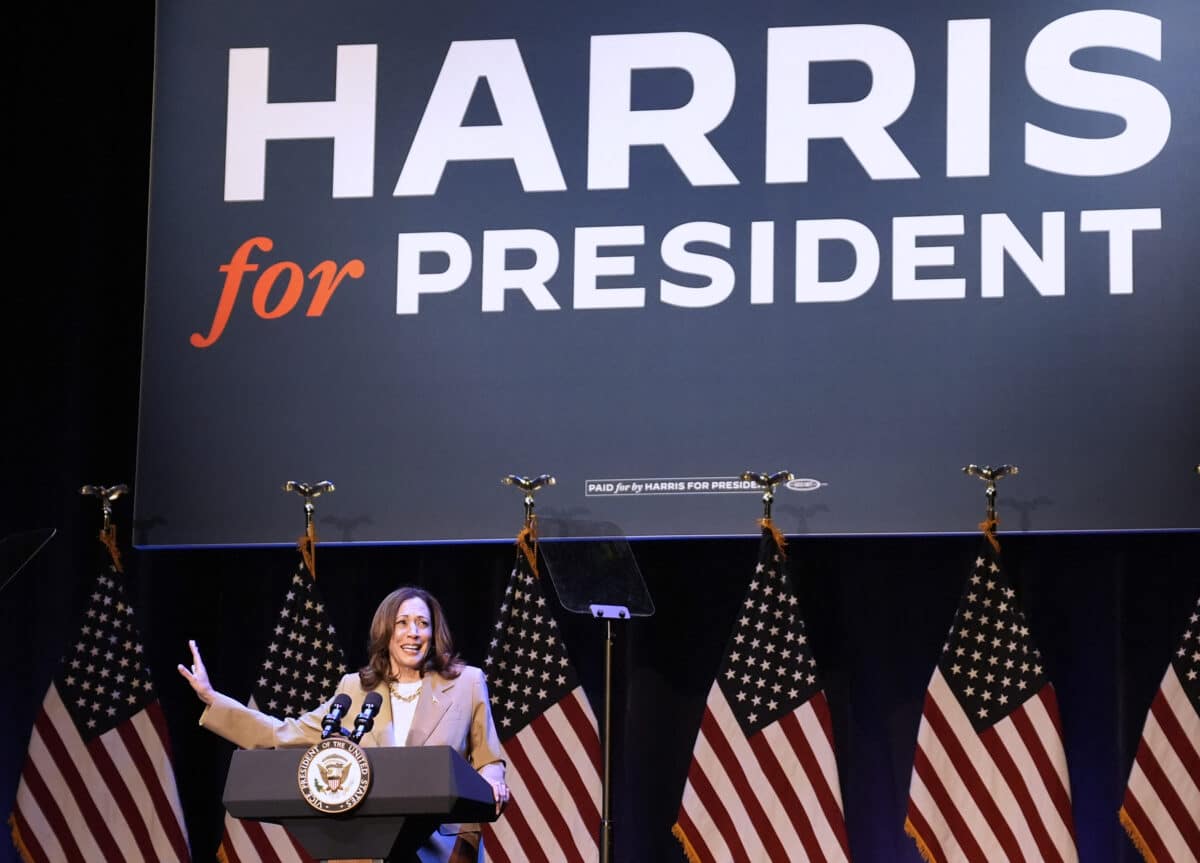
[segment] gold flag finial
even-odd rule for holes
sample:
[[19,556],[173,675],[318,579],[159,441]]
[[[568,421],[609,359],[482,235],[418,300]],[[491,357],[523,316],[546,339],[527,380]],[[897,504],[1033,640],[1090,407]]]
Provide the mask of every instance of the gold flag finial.
[[978,526],[997,554],[1000,550],[1000,545],[995,533],[999,523],[996,513],[995,503],[996,493],[996,482],[1007,476],[1019,474],[1018,466],[1006,464],[993,468],[989,466],[982,466],[974,464],[970,464],[962,468],[962,472],[970,476],[975,476],[988,484],[985,492],[987,500],[985,519]]
[[524,492],[524,522],[516,540],[518,548],[525,557],[535,578],[539,577],[537,565],[537,531],[534,496],[539,490],[556,484],[556,478],[548,473],[532,478],[513,474],[502,477],[502,484],[513,486]]
[[786,557],[786,540],[782,533],[773,522],[771,514],[775,488],[780,484],[791,480],[795,477],[791,471],[783,470],[770,474],[763,472],[755,472],[746,470],[739,476],[743,481],[752,482],[765,490],[762,497],[763,509],[763,517],[757,521],[760,527],[770,531],[781,556]]
[[81,495],[99,497],[102,508],[102,526],[99,533],[99,538],[109,552],[114,568],[119,572],[123,572],[119,549],[116,542],[115,525],[112,521],[113,503],[129,491],[126,484],[117,484],[112,486],[84,485],[80,490]]
[[327,492],[331,493],[337,490],[331,481],[323,481],[313,484],[288,480],[281,489],[286,492],[294,492],[301,495],[304,499],[305,523],[305,533],[298,539],[297,546],[302,556],[305,565],[314,581],[316,580],[315,557],[316,534],[313,515],[315,511],[314,499]]

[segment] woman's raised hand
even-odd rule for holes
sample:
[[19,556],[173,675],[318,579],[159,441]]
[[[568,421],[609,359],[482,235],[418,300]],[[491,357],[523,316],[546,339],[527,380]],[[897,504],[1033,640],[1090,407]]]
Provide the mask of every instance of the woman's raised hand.
[[188,643],[192,656],[192,664],[190,669],[181,663],[177,667],[182,676],[187,680],[202,702],[209,706],[215,701],[215,692],[209,680],[208,674],[195,641],[190,639]]

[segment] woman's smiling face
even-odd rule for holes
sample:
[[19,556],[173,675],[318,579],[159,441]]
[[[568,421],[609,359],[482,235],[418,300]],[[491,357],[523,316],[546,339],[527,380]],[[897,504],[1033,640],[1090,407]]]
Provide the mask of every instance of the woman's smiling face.
[[414,680],[420,678],[420,671],[428,654],[432,637],[432,622],[430,609],[424,600],[416,596],[403,601],[397,610],[389,650],[392,675],[399,680]]

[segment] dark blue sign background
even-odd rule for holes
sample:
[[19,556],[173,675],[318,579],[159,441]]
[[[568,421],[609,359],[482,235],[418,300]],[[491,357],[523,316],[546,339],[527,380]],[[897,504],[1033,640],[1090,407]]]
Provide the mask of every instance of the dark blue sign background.
[[[1088,3],[858,3],[826,7],[796,3],[468,4],[452,8],[374,3],[160,3],[136,511],[139,546],[277,543],[293,539],[296,511],[277,489],[286,480],[334,480],[339,491],[322,502],[321,540],[359,542],[457,541],[511,537],[519,523],[519,498],[498,482],[505,473],[554,473],[559,485],[541,495],[539,512],[618,524],[630,536],[749,534],[759,507],[751,493],[587,494],[587,481],[705,479],[786,468],[824,484],[814,492],[780,491],[774,515],[787,533],[888,534],[971,531],[982,512],[982,486],[958,473],[967,462],[1016,463],[1022,473],[1001,485],[1002,530],[1168,530],[1200,525],[1192,467],[1200,458],[1200,355],[1192,339],[1200,313],[1195,277],[1200,219],[1194,172],[1200,104],[1194,57],[1200,8],[1188,0],[1123,5],[1162,22],[1161,60],[1109,47],[1080,50],[1073,64],[1150,84],[1170,105],[1170,137],[1145,166],[1105,177],[1067,176],[1026,165],[1026,124],[1086,139],[1121,135],[1122,118],[1053,104],[1034,93],[1024,68],[1030,41],[1059,17],[1102,8]],[[888,28],[905,41],[916,65],[913,101],[887,131],[920,177],[874,180],[842,140],[812,141],[807,182],[766,183],[768,30],[853,23]],[[588,189],[590,39],[596,35],[695,32],[719,41],[736,68],[736,94],[727,117],[707,137],[738,183],[695,187],[663,146],[633,147],[627,189]],[[515,39],[567,189],[527,193],[512,160],[449,162],[433,195],[392,195],[452,42]],[[377,45],[373,194],[334,198],[331,139],[267,142],[263,200],[225,200],[230,50],[268,48],[270,103],[333,101],[338,46]],[[947,177],[947,21],[990,18],[990,153],[987,176]],[[846,302],[795,302],[797,220],[850,219],[868,228],[879,246],[880,272],[867,292]],[[483,311],[480,267],[485,231],[542,230],[558,244],[559,266],[545,286],[560,308],[538,311],[520,291],[506,291],[503,311]],[[982,295],[982,216],[1003,213],[1039,253],[1044,214],[1063,213],[1065,291],[1045,297],[1011,258],[1004,266],[1003,297]],[[470,246],[471,272],[454,292],[421,295],[417,314],[397,314],[398,238],[422,232],[455,232]],[[728,262],[735,282],[728,299],[703,309],[663,303],[661,279],[700,289],[707,279],[665,265],[659,245],[674,227],[695,221],[729,226],[729,245],[691,248]],[[962,299],[893,298],[894,219],[961,215],[962,235],[922,237],[916,245],[952,247],[952,263],[917,268],[917,279],[965,279]],[[643,241],[600,253],[632,258],[632,273],[600,277],[600,288],[644,287],[641,308],[576,308],[576,230],[604,226],[643,226]],[[257,278],[283,260],[307,275],[324,260],[343,266],[357,259],[364,272],[341,281],[319,315],[307,316],[317,279],[308,278],[292,312],[264,320],[251,303]],[[1081,212],[1103,210],[1158,210],[1162,227],[1132,234],[1132,293],[1112,293],[1108,234],[1081,230]],[[634,71],[630,106],[636,111],[681,107],[694,97],[691,78],[679,68]],[[862,62],[814,63],[809,101],[854,102],[877,85]],[[209,335],[234,254],[254,237],[270,237],[272,249],[255,248],[219,339],[195,348],[192,334]],[[751,225],[774,222],[774,302],[751,303]],[[826,282],[848,277],[857,263],[844,242],[821,243],[819,273]],[[500,122],[489,85],[479,83],[463,122],[472,127]],[[263,301],[269,311],[285,298],[286,273]],[[422,273],[446,268],[445,256],[424,255]],[[531,255],[509,253],[509,268],[531,266]]]

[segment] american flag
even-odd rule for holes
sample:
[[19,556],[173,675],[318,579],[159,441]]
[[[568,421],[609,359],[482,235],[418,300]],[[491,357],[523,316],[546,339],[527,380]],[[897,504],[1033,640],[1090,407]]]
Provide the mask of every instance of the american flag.
[[1149,710],[1119,815],[1121,822],[1148,863],[1196,863],[1200,858],[1200,601],[1199,597],[1186,629]]
[[[297,717],[318,707],[327,700],[347,668],[344,654],[336,639],[335,628],[330,622],[317,584],[301,562],[293,576],[271,634],[249,704],[273,716]],[[225,863],[311,863],[312,859],[283,828],[276,825],[234,818],[226,813],[224,833],[218,856]]]
[[905,829],[930,863],[1010,861],[1076,861],[1077,855],[1067,767],[1055,693],[1012,586],[992,545],[986,543],[974,562],[948,636],[926,694],[912,773]]
[[97,575],[75,642],[68,647],[35,721],[11,819],[14,841],[27,863],[58,861],[190,861],[186,830],[176,788],[166,725],[145,660],[145,652],[132,607],[125,594],[122,572],[110,565]]
[[850,853],[844,818],[829,709],[783,555],[770,529],[764,529],[757,563],[722,660],[708,696],[673,833],[691,861],[849,861]]
[[484,825],[484,858],[501,863],[537,861],[552,863],[591,863],[599,858],[601,763],[598,724],[564,647],[543,578],[534,575],[523,553],[519,552],[499,612],[484,669],[487,676],[492,710],[507,767],[506,780],[512,795],[499,821]]

